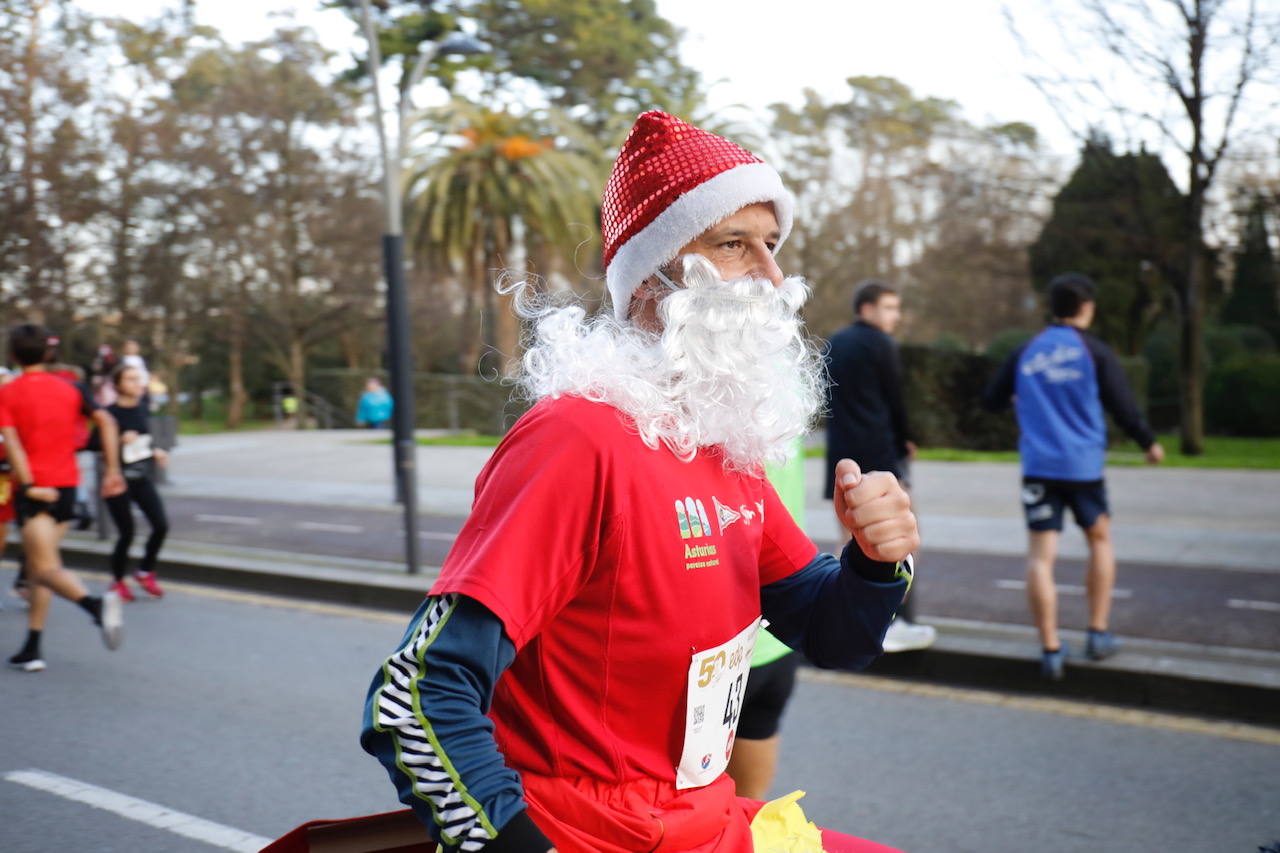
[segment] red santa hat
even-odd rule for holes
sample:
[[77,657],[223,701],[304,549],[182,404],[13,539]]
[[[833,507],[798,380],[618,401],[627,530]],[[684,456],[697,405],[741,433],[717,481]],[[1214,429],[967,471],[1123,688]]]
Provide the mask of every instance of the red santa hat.
[[659,110],[640,115],[621,149],[605,189],[601,215],[603,258],[608,288],[617,319],[626,319],[632,294],[641,283],[674,258],[689,241],[749,204],[771,201],[780,231],[775,253],[791,231],[794,203],[776,171],[747,150]]

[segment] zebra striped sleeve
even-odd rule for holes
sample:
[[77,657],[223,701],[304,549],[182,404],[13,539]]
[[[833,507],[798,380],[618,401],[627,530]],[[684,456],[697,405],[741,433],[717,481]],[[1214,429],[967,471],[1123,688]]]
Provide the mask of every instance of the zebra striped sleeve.
[[381,761],[398,790],[401,801],[412,807],[436,841],[464,851],[480,851],[499,835],[500,829],[525,808],[518,775],[506,767],[493,737],[492,722],[486,717],[496,681],[515,655],[498,618],[476,601],[456,594],[428,598],[415,615],[398,648],[386,660],[372,681],[365,707],[362,746]]

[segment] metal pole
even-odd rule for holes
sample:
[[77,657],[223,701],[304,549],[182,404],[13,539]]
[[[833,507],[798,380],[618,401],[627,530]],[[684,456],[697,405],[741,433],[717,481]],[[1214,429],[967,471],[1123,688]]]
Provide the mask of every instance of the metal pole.
[[403,234],[383,236],[382,244],[387,284],[387,314],[390,358],[389,369],[394,403],[393,416],[393,440],[398,477],[399,497],[404,512],[405,556],[409,573],[416,573],[419,569],[416,521],[416,442],[414,434],[415,418],[409,316],[403,266]]
[[408,307],[403,265],[403,239],[400,211],[401,203],[399,177],[403,153],[402,128],[398,126],[394,153],[387,145],[383,106],[379,87],[380,51],[368,0],[361,1],[364,30],[369,48],[369,70],[374,98],[376,123],[383,162],[384,230],[382,249],[386,282],[386,313],[388,337],[389,377],[394,404],[393,417],[393,458],[397,498],[403,507],[404,547],[407,572],[413,575],[419,571],[416,507],[417,488],[416,473],[416,443],[414,437],[414,405]]

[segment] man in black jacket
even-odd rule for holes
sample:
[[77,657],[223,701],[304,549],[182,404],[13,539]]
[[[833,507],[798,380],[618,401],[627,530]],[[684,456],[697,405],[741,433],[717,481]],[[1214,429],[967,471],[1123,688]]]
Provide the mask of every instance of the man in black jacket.
[[[831,337],[827,361],[831,381],[827,394],[827,473],[823,494],[829,500],[833,491],[835,465],[841,458],[853,458],[863,470],[892,472],[905,486],[909,486],[909,465],[917,449],[910,435],[903,395],[902,372],[898,350],[892,334],[902,316],[899,293],[883,281],[867,280],[856,286],[853,305],[856,321]],[[884,640],[885,653],[926,648],[934,642],[937,633],[932,626],[916,624],[910,597],[901,607]]]

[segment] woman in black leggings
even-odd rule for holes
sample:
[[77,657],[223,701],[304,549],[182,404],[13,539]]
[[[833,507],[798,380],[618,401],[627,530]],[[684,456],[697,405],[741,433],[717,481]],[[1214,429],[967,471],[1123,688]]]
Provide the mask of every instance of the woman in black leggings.
[[142,401],[145,390],[141,371],[136,366],[119,365],[111,375],[119,399],[106,408],[117,421],[120,437],[121,466],[128,489],[120,495],[105,499],[119,537],[111,557],[111,567],[115,580],[111,588],[125,602],[133,601],[135,597],[125,582],[125,571],[134,534],[134,522],[131,505],[136,503],[152,528],[138,570],[134,572],[134,579],[150,597],[158,598],[164,594],[155,577],[155,567],[158,554],[168,531],[168,523],[163,504],[154,481],[156,465],[167,465],[167,452],[152,446],[148,410]]

